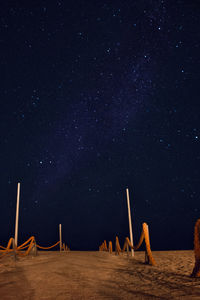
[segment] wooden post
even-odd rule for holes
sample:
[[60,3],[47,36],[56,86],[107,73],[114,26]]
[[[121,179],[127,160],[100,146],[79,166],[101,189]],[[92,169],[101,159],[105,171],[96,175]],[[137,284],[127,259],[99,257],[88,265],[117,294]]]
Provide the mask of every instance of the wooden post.
[[[132,246],[133,244],[133,239],[132,226],[131,215],[130,206],[129,191],[127,187],[126,189],[127,201],[128,211],[129,223],[129,227],[130,239]],[[131,255],[133,258],[134,254],[134,251],[131,247]]]
[[59,231],[60,245],[60,251],[62,251],[62,226],[63,225],[59,224]]
[[[145,253],[145,263],[149,264],[149,258],[148,253],[146,248]],[[148,225],[146,225],[146,230],[148,239],[149,241],[149,232]]]
[[15,245],[15,241],[13,238],[12,242],[13,252],[13,257],[16,262],[16,252]]
[[128,242],[126,247],[127,249],[127,256],[129,256],[129,247]]
[[36,241],[34,236],[33,249],[33,255],[36,256],[37,256],[37,246]]
[[20,183],[18,183],[17,190],[17,197],[16,210],[16,214],[15,229],[15,238],[14,236],[15,243],[16,248],[18,244],[18,229],[19,213],[19,206],[20,190]]

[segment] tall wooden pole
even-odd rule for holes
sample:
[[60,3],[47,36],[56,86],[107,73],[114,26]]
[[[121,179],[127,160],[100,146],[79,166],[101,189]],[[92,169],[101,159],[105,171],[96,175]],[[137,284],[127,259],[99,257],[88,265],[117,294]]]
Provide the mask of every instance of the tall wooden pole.
[[[131,216],[130,205],[129,192],[128,188],[126,188],[127,202],[128,210],[129,226],[130,239],[132,246],[133,244],[133,240],[132,225]],[[133,258],[134,254],[134,250],[132,249],[131,249],[131,255]]]
[[59,230],[60,244],[60,252],[62,249],[62,226],[63,225],[59,224]]
[[15,241],[15,245],[17,248],[18,242],[18,229],[19,213],[19,207],[20,191],[20,183],[18,183],[17,188],[17,197],[16,210],[16,214],[15,229],[15,239],[14,237]]

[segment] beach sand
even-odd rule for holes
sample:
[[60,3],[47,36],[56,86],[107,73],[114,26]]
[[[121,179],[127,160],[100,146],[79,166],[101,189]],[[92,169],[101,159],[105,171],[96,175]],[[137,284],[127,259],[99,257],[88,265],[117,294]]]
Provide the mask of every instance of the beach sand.
[[0,259],[0,300],[21,299],[32,299],[36,300],[45,299],[72,299],[76,300],[81,299],[173,299],[200,299],[200,278],[191,278],[190,275],[194,266],[194,251],[168,251],[152,252],[157,264],[157,266],[151,266],[144,263],[144,251],[135,252],[135,258],[127,257],[127,254],[117,256],[106,252],[81,252],[77,251],[65,252],[49,252],[39,252],[38,257],[31,256],[19,258],[16,262],[12,257],[5,257]]

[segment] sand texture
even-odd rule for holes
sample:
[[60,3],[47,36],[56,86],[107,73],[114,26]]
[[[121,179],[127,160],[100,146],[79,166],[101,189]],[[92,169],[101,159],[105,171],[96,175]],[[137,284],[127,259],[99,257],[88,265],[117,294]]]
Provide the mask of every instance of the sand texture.
[[72,299],[76,300],[81,299],[173,299],[200,299],[200,278],[192,278],[190,277],[194,264],[194,255],[193,251],[174,251],[152,252],[157,264],[155,267],[144,264],[144,252],[136,252],[134,259],[124,254],[119,256],[105,252],[80,252],[73,251],[65,253],[51,252],[39,252],[39,256],[35,256],[22,257],[15,262],[12,257],[5,257],[0,259],[0,300],[23,299],[53,299]]

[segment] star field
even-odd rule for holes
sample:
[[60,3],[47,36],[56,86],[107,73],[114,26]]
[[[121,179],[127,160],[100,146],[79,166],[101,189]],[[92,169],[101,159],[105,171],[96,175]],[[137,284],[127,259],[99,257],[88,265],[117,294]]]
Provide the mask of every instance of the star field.
[[19,239],[24,240],[27,236],[36,235],[42,241],[47,243],[58,239],[58,224],[63,223],[63,239],[74,249],[97,249],[99,242],[103,239],[113,239],[116,234],[124,238],[128,233],[128,226],[125,189],[129,186],[131,202],[135,240],[139,238],[141,223],[145,221],[149,224],[153,249],[183,249],[192,248],[193,226],[200,213],[199,198],[200,136],[199,71],[200,61],[199,57],[200,39],[199,31],[200,21],[200,4],[196,1],[141,0],[143,1],[53,1],[29,2],[23,5],[18,2],[1,4],[0,17],[1,79],[0,94],[1,98],[0,127],[1,202],[2,206],[0,220],[3,230],[0,235],[1,241],[7,241],[14,231],[14,226],[17,182],[21,182],[21,193]]

